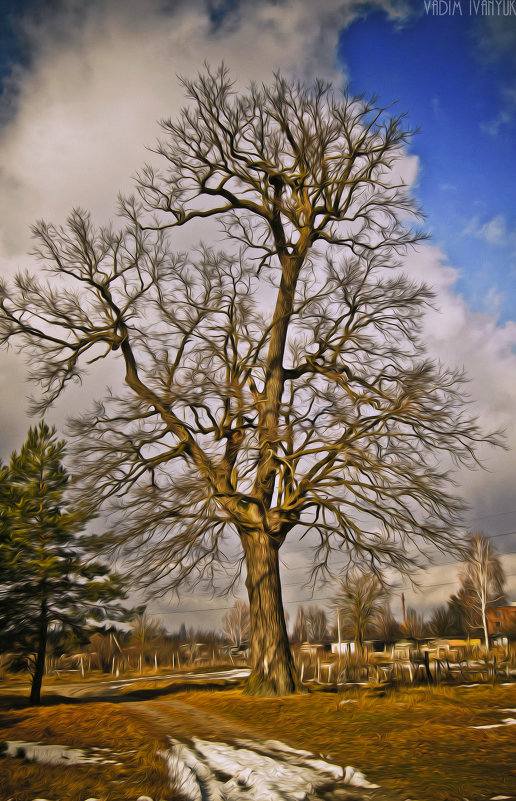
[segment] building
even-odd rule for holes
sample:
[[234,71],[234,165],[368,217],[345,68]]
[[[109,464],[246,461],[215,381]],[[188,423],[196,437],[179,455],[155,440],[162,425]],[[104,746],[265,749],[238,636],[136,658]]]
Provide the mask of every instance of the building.
[[504,606],[495,606],[487,609],[488,635],[495,636],[502,633],[514,632],[513,638],[516,638],[516,604]]

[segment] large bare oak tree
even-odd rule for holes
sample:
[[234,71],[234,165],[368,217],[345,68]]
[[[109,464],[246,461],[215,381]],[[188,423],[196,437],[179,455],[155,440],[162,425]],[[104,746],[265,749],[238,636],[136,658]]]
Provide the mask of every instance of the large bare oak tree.
[[[3,341],[18,341],[32,359],[32,376],[43,387],[41,409],[52,403],[93,359],[120,358],[125,369],[125,390],[107,396],[87,415],[70,424],[80,451],[84,487],[91,501],[119,507],[119,525],[110,541],[145,567],[145,578],[171,586],[212,576],[225,561],[231,533],[239,536],[250,606],[253,671],[248,691],[283,695],[300,687],[289,648],[281,598],[279,551],[288,535],[315,535],[314,570],[328,566],[333,548],[376,569],[387,564],[403,570],[411,565],[410,545],[426,541],[444,549],[453,545],[461,504],[449,490],[447,456],[461,463],[475,463],[475,446],[484,437],[475,420],[465,412],[461,375],[426,358],[421,337],[421,318],[432,291],[410,280],[398,266],[421,236],[414,227],[418,212],[398,174],[409,134],[401,117],[393,118],[373,103],[336,94],[320,83],[310,89],[276,77],[272,84],[237,94],[224,67],[184,83],[190,102],[175,121],[164,121],[154,163],[138,175],[135,195],[121,200],[123,224],[119,230],[95,227],[86,213],[76,209],[64,228],[40,222],[34,229],[38,252],[51,283],[25,273],[2,292]],[[189,225],[202,229],[209,217],[219,221],[225,240],[225,253],[205,245],[187,254],[174,252],[174,230]]]

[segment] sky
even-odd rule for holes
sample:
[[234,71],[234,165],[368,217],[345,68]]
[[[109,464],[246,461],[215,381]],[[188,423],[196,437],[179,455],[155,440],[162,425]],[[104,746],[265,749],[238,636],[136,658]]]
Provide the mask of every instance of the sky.
[[[460,490],[472,508],[464,525],[485,531],[500,550],[508,578],[508,595],[516,602],[516,352],[516,205],[514,171],[516,135],[516,11],[509,1],[482,5],[474,0],[377,0],[365,3],[354,0],[115,0],[0,0],[0,270],[9,277],[19,268],[32,267],[30,225],[40,217],[60,224],[75,205],[90,209],[96,222],[113,219],[118,191],[130,191],[132,176],[148,158],[146,147],[155,143],[159,118],[175,116],[183,102],[176,75],[197,75],[205,61],[215,66],[224,60],[242,88],[251,80],[268,81],[275,70],[308,83],[319,76],[354,94],[377,95],[381,104],[405,113],[408,126],[417,131],[407,150],[403,171],[426,214],[425,227],[432,237],[411,256],[406,268],[435,287],[439,309],[428,315],[425,331],[429,352],[449,365],[464,367],[470,379],[469,391],[486,429],[505,428],[509,451],[483,452],[486,470],[457,475]],[[22,356],[1,352],[0,357],[0,457],[4,459],[24,441],[27,428],[25,371]],[[168,629],[198,622],[215,626],[232,600],[191,594],[169,604],[155,599],[148,609],[161,613]],[[456,588],[457,564],[444,558],[419,576],[421,590],[416,593],[402,581],[392,603],[396,613],[402,584],[408,603],[422,610],[444,600]],[[284,547],[284,599],[292,620],[299,602],[322,604],[331,594],[331,587],[317,587],[312,597],[305,586],[307,554],[294,542]],[[64,433],[66,416],[81,406],[93,391],[86,388],[70,393],[48,418]],[[95,374],[95,388],[109,381],[109,373]]]

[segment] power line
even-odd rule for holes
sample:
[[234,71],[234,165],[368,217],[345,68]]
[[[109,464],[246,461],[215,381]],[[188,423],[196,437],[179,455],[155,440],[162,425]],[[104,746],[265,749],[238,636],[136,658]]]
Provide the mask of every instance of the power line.
[[[148,614],[154,616],[189,614],[205,612],[228,611],[232,606],[221,606],[219,607],[209,607],[193,609],[189,609],[171,610],[163,612],[149,612]],[[287,601],[283,601],[283,605],[298,604],[319,601],[324,601],[333,600],[333,596],[312,597],[297,600]],[[420,585],[419,589],[423,590],[443,586],[450,586],[456,583],[455,581],[450,581],[431,584]],[[460,564],[460,560],[454,560],[442,562],[434,562],[428,567],[434,567],[447,566],[455,564]],[[489,536],[489,539],[493,539],[507,536],[516,535],[516,531],[511,531]],[[282,562],[284,568],[290,572],[302,570],[307,571],[309,566],[301,566],[289,568]],[[298,586],[302,586],[305,582],[299,581],[290,583],[282,584],[283,588]],[[507,512],[475,519],[485,519],[502,515],[516,513],[516,509],[512,512]],[[396,588],[396,591],[404,591],[411,590],[412,587],[403,587]],[[347,563],[340,565],[335,565],[334,568],[345,567]],[[507,574],[507,578],[511,578],[516,576],[516,574]],[[418,569],[421,570],[427,570],[426,566]]]
[[482,520],[489,519],[512,514],[516,514],[516,510],[509,510],[511,511],[502,512],[489,515],[481,516],[473,518],[472,517],[470,522],[472,522],[478,520]]
[[[452,561],[438,562],[432,562],[429,567],[445,566],[458,563],[462,560],[450,560]],[[516,535],[516,530],[514,531],[506,532],[488,536],[489,540],[507,536]],[[299,566],[290,568],[286,564],[282,562],[283,567],[290,572],[309,569],[305,566]],[[348,563],[336,564],[335,563],[334,568],[345,567],[349,564]],[[423,570],[427,569],[425,566],[417,569]],[[293,551],[293,553],[299,553],[299,551]],[[286,587],[290,585],[282,585]]]
[[[164,612],[149,612],[150,615],[157,616],[203,612],[218,611],[226,611],[232,608],[231,606],[224,606],[222,607],[211,607],[183,610],[172,610]],[[311,602],[330,601],[334,599],[333,595],[329,596],[320,596],[316,597],[312,596],[300,599],[288,601],[283,600],[283,605],[292,604],[299,604]],[[449,586],[455,584],[455,580],[450,582],[443,582],[419,586],[420,590],[444,586]],[[412,587],[396,587],[397,592],[410,590]],[[516,577],[516,573],[512,574],[507,574],[507,578]]]
[[185,614],[201,612],[220,611],[226,611],[233,607],[230,606],[224,606],[220,607],[212,607],[189,609],[185,609],[173,610],[162,612],[148,612],[146,613],[152,616],[159,616],[179,614]]

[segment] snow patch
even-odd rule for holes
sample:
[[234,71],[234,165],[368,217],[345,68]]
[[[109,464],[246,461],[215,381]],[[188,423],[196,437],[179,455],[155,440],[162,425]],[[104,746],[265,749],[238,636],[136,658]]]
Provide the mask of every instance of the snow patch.
[[105,764],[114,762],[114,760],[108,760],[101,756],[95,756],[92,754],[87,754],[84,750],[74,748],[64,745],[56,745],[42,744],[38,742],[14,741],[5,741],[6,750],[3,753],[8,756],[22,758],[32,762],[40,762],[48,764],[64,765],[90,763],[94,763]]
[[260,743],[240,739],[235,746],[193,738],[189,745],[170,738],[171,748],[159,753],[166,761],[170,777],[175,787],[190,801],[202,801],[208,797],[211,801],[286,801],[303,801],[317,790],[334,788],[338,783],[369,789],[379,787],[368,781],[362,773],[349,766],[345,769],[318,758],[310,752],[296,750],[278,741],[271,740]]
[[491,729],[511,725],[516,725],[516,718],[505,718],[501,723],[497,724],[484,725],[474,726],[468,727],[475,729]]

